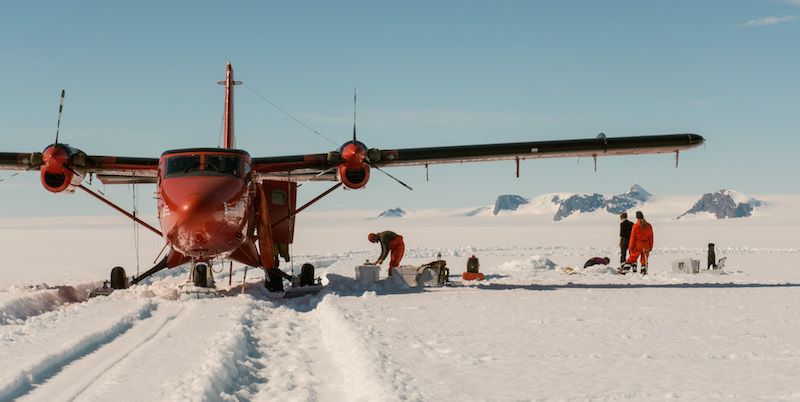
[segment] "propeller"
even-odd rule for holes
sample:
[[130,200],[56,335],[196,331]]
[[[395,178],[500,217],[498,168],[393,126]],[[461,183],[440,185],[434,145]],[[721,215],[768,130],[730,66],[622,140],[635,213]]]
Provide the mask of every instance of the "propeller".
[[[377,166],[369,157],[369,152],[367,152],[364,158],[364,160],[370,167],[374,168],[384,174],[409,190],[413,191],[413,188],[399,179]],[[357,87],[354,87],[354,93],[353,98],[354,106],[353,117],[354,115],[353,130],[353,138],[352,143],[357,144],[356,126],[357,128]]]
[[408,189],[413,191],[413,188],[408,185],[402,181],[385,171],[370,161],[368,157],[367,157],[366,161],[370,166],[383,173],[400,184]]

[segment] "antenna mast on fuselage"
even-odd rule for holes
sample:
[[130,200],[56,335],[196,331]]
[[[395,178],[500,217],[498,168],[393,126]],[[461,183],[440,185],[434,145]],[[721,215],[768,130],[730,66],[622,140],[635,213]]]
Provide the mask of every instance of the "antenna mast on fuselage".
[[225,106],[223,120],[223,139],[221,147],[223,148],[230,149],[235,148],[234,125],[233,100],[234,86],[242,84],[241,80],[236,82],[233,78],[233,68],[229,61],[226,67],[226,79],[223,81],[219,81],[218,84],[225,85]]

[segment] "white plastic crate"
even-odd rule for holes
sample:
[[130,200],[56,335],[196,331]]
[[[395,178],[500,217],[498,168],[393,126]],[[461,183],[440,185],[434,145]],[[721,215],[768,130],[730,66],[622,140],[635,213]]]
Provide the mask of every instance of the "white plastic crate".
[[414,266],[407,265],[403,266],[390,268],[392,273],[393,278],[396,275],[404,281],[408,286],[413,287],[419,286],[417,279],[418,279],[418,267]]
[[355,266],[355,279],[359,282],[365,284],[377,282],[380,278],[380,265],[364,265],[360,266]]
[[673,272],[677,272],[693,274],[699,273],[700,265],[700,261],[688,257],[677,259],[672,261],[672,268]]

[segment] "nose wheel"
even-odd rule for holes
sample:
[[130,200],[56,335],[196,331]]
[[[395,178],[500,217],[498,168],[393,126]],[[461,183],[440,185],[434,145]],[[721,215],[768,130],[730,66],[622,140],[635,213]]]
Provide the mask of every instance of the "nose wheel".
[[195,286],[205,288],[214,287],[213,282],[213,278],[209,272],[209,265],[204,263],[198,263],[194,265],[192,273],[192,281]]
[[179,299],[183,300],[214,298],[219,297],[211,270],[211,266],[205,262],[195,262],[192,268],[189,282],[178,287]]

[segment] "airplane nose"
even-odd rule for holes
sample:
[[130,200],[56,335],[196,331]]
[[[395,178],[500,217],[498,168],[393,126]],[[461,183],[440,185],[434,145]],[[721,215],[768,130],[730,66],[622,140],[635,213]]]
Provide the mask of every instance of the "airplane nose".
[[179,209],[190,216],[195,216],[196,213],[205,212],[201,211],[203,203],[204,205],[203,198],[200,194],[193,194],[185,197],[181,202]]
[[199,257],[218,255],[235,249],[243,241],[246,224],[246,199],[242,198],[243,190],[239,180],[209,176],[201,176],[175,179],[162,187],[162,196],[168,212],[162,223],[167,222],[165,229],[168,238],[177,250],[188,256]]

